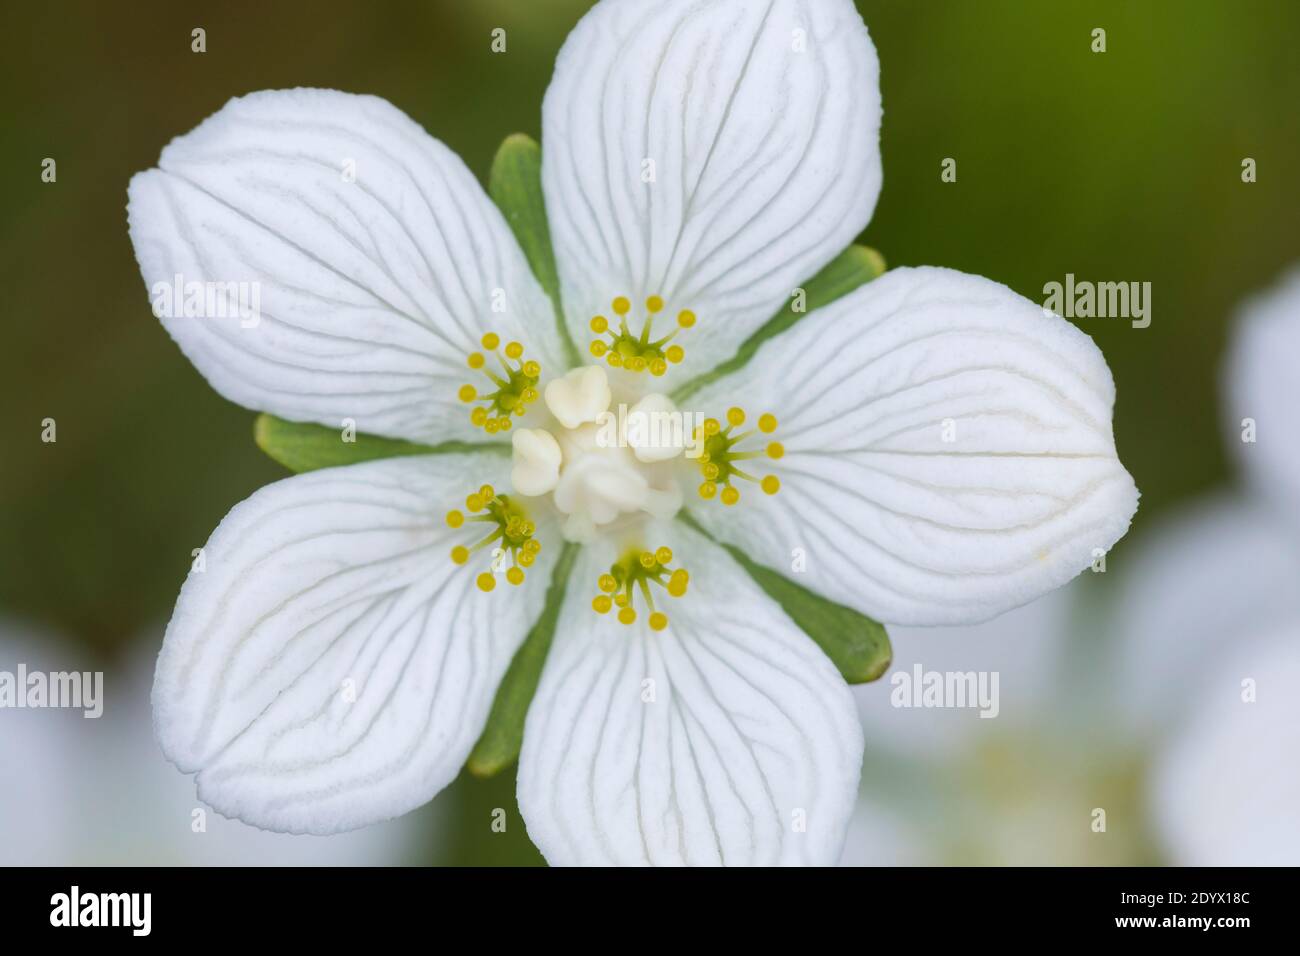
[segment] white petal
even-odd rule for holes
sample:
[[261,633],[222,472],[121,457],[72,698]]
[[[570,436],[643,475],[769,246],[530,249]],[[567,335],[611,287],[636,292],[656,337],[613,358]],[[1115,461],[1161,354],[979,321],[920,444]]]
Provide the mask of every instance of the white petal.
[[[1281,516],[1289,520],[1294,528],[1300,529],[1300,430],[1296,423],[1296,409],[1300,407],[1300,267],[1295,268],[1272,292],[1249,303],[1240,319],[1226,369],[1227,438],[1255,483],[1273,497]],[[1254,433],[1252,442],[1242,440],[1247,431]],[[1244,419],[1251,419],[1254,427],[1250,429]]]
[[488,329],[523,343],[547,373],[561,369],[551,308],[502,217],[461,161],[393,106],[377,98],[320,90],[260,92],[238,99],[165,148],[157,168],[134,177],[129,192],[130,233],[152,301],[156,283],[193,282],[245,283],[249,306],[256,288],[260,318],[162,317],[164,326],[216,390],[241,406],[338,428],[347,417],[362,431],[429,442],[456,437],[480,437],[457,398],[458,387],[477,378],[464,361]]
[[[1151,811],[1173,863],[1185,866],[1294,866],[1300,863],[1300,766],[1296,759],[1300,744],[1300,621],[1298,617],[1274,632],[1256,635],[1236,631],[1238,646],[1230,657],[1211,662],[1209,678],[1192,685],[1197,705],[1188,711],[1194,716],[1158,762]],[[1243,680],[1253,681],[1255,700],[1243,701]]]
[[616,555],[606,541],[585,549],[576,564],[550,656],[527,719],[517,794],[530,836],[552,864],[834,864],[854,804],[863,741],[847,686],[826,657],[723,551],[687,529],[658,524],[651,546],[668,545],[691,574],[689,592],[680,599],[658,599],[671,622],[665,632],[650,632],[642,603],[639,621],[630,628],[591,610],[596,580]]
[[500,677],[541,606],[556,546],[544,548],[525,585],[481,593],[475,586],[476,573],[487,569],[489,557],[461,568],[450,562],[450,547],[471,538],[468,527],[452,531],[442,517],[481,481],[503,486],[508,459],[486,454],[385,460],[301,475],[265,487],[230,512],[204,547],[204,571],[192,571],[181,592],[158,662],[153,698],[156,730],[166,755],[187,772],[198,770],[198,796],[223,814],[272,830],[324,833],[350,829],[402,814],[425,802],[455,777],[482,727]]
[[1253,501],[1232,494],[1202,500],[1179,510],[1149,530],[1136,550],[1128,551],[1117,569],[1121,586],[1115,616],[1116,670],[1108,684],[1114,689],[1115,708],[1130,738],[1153,739],[1184,723],[1202,707],[1194,692],[1207,666],[1219,668],[1244,636],[1277,629],[1288,621],[1300,621],[1300,540],[1276,514]]
[[656,0],[602,0],[577,26],[561,51],[543,107],[543,183],[569,327],[580,345],[590,339],[589,318],[608,312],[615,295],[631,297],[638,330],[645,298],[657,293],[665,301],[664,334],[683,308],[696,312],[699,323],[679,340],[687,353],[678,375],[688,377],[730,356],[745,337],[776,312],[796,288],[852,241],[870,219],[882,180],[878,142],[881,111],[876,53],[860,17],[849,0]]
[[764,345],[746,366],[690,399],[695,412],[721,415],[730,405],[777,415],[784,459],[749,463],[755,471],[779,475],[782,491],[769,498],[749,484],[736,508],[692,498],[692,512],[712,531],[776,570],[787,569],[797,548],[806,556],[805,586],[885,622],[904,624],[976,623],[1033,599],[1071,579],[1122,536],[1136,507],[1137,489],[1116,456],[1111,427],[1114,386],[1104,359],[1088,336],[996,283],[947,269],[898,269],[808,317]]

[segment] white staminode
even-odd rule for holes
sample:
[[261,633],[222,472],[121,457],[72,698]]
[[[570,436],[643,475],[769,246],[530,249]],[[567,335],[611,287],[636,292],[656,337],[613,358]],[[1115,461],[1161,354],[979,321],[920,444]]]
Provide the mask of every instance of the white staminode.
[[545,388],[544,396],[547,407],[565,429],[574,429],[585,423],[596,421],[600,415],[608,409],[612,395],[604,369],[596,366],[574,368],[562,377],[552,381]]
[[[561,529],[568,540],[590,542],[600,528],[629,515],[648,515],[664,519],[672,518],[682,505],[682,492],[671,471],[657,466],[681,453],[681,444],[661,446],[652,427],[607,427],[612,393],[605,370],[597,365],[572,370],[546,387],[544,394],[546,406],[556,420],[551,431],[542,428],[518,429],[513,436],[512,483],[516,492],[528,496],[542,496],[553,492],[553,503],[567,518]],[[641,399],[628,414],[628,421],[676,411],[668,397],[654,393]]]
[[512,486],[520,494],[528,496],[544,495],[554,490],[559,478],[562,455],[559,444],[551,433],[543,429],[517,429],[512,437],[513,457],[513,467],[511,473]]

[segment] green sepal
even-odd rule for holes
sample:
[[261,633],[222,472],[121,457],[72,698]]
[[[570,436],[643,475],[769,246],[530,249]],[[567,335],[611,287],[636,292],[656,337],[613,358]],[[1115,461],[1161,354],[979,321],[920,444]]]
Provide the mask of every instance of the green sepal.
[[429,445],[361,433],[355,434],[355,441],[344,442],[342,430],[315,424],[291,422],[263,413],[254,422],[254,439],[259,448],[275,461],[292,471],[298,473],[391,457],[469,452],[490,452],[506,455],[510,454],[510,445],[502,443],[476,443],[453,441]]
[[784,575],[754,561],[739,549],[714,539],[684,510],[678,517],[691,528],[708,537],[730,554],[752,578],[828,656],[848,683],[853,684],[875,681],[885,673],[892,660],[892,648],[885,627],[878,622],[852,609],[817,595]]
[[886,272],[886,261],[878,251],[862,245],[850,245],[811,279],[804,283],[802,299],[793,296],[785,306],[741,344],[734,356],[676,389],[671,396],[678,405],[705,386],[745,365],[765,341],[785,331],[814,310],[829,304]]
[[498,689],[484,729],[466,763],[468,771],[476,777],[490,777],[509,767],[517,760],[521,750],[526,715],[539,683],[543,667],[551,645],[571,570],[579,549],[576,544],[566,543],[553,571],[542,612],[517,651]]
[[489,179],[489,195],[501,211],[525,255],[534,275],[551,301],[556,324],[570,364],[575,366],[583,363],[565,325],[556,264],[541,185],[541,149],[538,143],[525,134],[513,134],[504,140],[494,158]]

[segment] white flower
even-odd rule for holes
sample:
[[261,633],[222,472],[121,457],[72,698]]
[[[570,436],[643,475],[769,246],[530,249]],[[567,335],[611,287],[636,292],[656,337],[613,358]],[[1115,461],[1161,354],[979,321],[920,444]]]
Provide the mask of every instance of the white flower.
[[86,720],[80,708],[0,709],[0,766],[5,770],[5,786],[0,788],[0,865],[280,865],[392,865],[410,861],[413,848],[435,844],[419,814],[358,831],[324,837],[271,833],[219,817],[195,802],[193,786],[165,761],[151,738],[147,688],[152,676],[153,655],[132,654],[123,663],[98,661],[52,633],[35,633],[30,626],[0,618],[0,672],[14,675],[22,664],[28,673],[76,673],[104,669],[100,717]]
[[[1300,777],[1296,757],[1300,747],[1300,549],[1300,444],[1294,418],[1300,401],[1300,272],[1295,269],[1269,294],[1248,304],[1241,315],[1225,370],[1224,413],[1228,441],[1248,478],[1244,491],[1222,496],[1183,519],[1154,544],[1143,574],[1132,581],[1121,613],[1131,625],[1126,646],[1133,650],[1123,670],[1139,678],[1130,685],[1130,699],[1137,703],[1134,724],[1164,737],[1149,794],[1150,810],[1165,851],[1180,865],[1295,865],[1300,862]],[[1171,687],[1191,690],[1181,707],[1168,703]]]
[[[517,787],[529,834],[552,863],[833,862],[856,792],[862,742],[851,697],[837,669],[725,550],[676,518],[684,507],[709,535],[782,572],[801,551],[806,589],[885,621],[932,623],[985,619],[1064,583],[1124,534],[1137,492],[1116,456],[1111,431],[1113,382],[1089,337],[994,282],[940,269],[899,269],[804,317],[732,372],[707,381],[680,411],[705,414],[702,462],[645,442],[608,442],[607,416],[622,407],[673,411],[669,395],[726,360],[867,225],[880,187],[878,63],[864,25],[849,1],[603,0],[578,25],[561,52],[543,110],[543,185],[568,336],[605,364],[572,370],[550,306],[504,220],[463,164],[385,101],[324,91],[265,92],[238,99],[163,151],[159,166],[131,182],[130,230],[147,285],[183,277],[260,283],[260,322],[162,317],[163,324],[215,388],[237,403],[282,417],[424,442],[486,439],[481,451],[390,459],[301,475],[264,488],[231,512],[207,543],[207,571],[186,581],[160,657],[154,693],[157,732],[165,750],[219,810],[273,830],[332,832],[390,817],[425,802],[456,775],[484,725],[499,680],[541,608],[564,541],[581,542],[548,659],[526,723]],[[498,432],[526,427],[510,463]],[[511,567],[493,574],[488,545]]]

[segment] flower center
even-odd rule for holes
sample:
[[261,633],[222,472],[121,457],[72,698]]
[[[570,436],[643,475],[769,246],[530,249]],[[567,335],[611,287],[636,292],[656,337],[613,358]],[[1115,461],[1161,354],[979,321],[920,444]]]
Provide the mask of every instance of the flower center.
[[523,506],[516,500],[504,495],[497,495],[492,486],[484,484],[478,491],[467,496],[466,507],[472,514],[468,519],[460,510],[451,510],[446,516],[447,524],[454,529],[461,528],[467,522],[482,522],[493,526],[486,535],[469,547],[458,545],[451,549],[451,560],[458,565],[465,565],[474,553],[496,543],[492,556],[492,569],[478,575],[477,584],[482,591],[489,592],[495,588],[495,573],[505,566],[507,580],[513,585],[521,585],[525,578],[524,568],[532,565],[541,549],[541,543],[533,537],[536,529]]
[[672,550],[666,547],[660,547],[654,551],[635,549],[629,551],[598,579],[597,585],[603,593],[593,598],[592,607],[597,613],[606,614],[615,606],[619,608],[617,619],[626,626],[635,622],[637,615],[634,605],[636,593],[640,593],[649,612],[648,624],[653,630],[660,631],[667,627],[668,617],[656,609],[651,585],[665,589],[670,596],[677,598],[685,595],[689,580],[688,572],[684,568],[671,569],[667,566],[674,560]]
[[681,508],[682,495],[671,459],[682,453],[692,430],[671,428],[637,428],[628,423],[680,417],[670,400],[659,394],[645,395],[630,408],[623,402],[611,409],[613,394],[604,369],[596,365],[572,370],[562,378],[547,383],[544,400],[555,421],[546,428],[517,429],[513,437],[512,485],[517,492],[531,496],[550,495],[552,504],[565,518],[562,528],[566,540],[589,543],[596,535],[651,516],[667,521]]
[[590,329],[598,335],[608,335],[609,342],[596,338],[590,344],[590,354],[598,359],[603,357],[611,367],[621,367],[633,372],[648,370],[655,376],[662,376],[667,370],[669,363],[681,363],[685,352],[679,344],[667,344],[681,331],[692,327],[696,320],[694,313],[685,309],[678,313],[675,327],[668,335],[652,340],[651,331],[655,316],[663,310],[664,303],[661,297],[652,294],[645,302],[646,316],[638,334],[630,329],[627,317],[631,310],[630,300],[622,296],[616,297],[610,305],[618,318],[618,328],[614,330],[606,316],[598,315],[590,320]]
[[[733,407],[727,411],[727,425],[724,429],[717,419],[707,418],[695,439],[702,442],[702,450],[696,461],[705,480],[697,489],[703,499],[712,499],[719,494],[724,505],[735,505],[740,499],[740,490],[731,483],[737,478],[757,483],[767,495],[776,494],[780,488],[780,480],[774,475],[768,475],[760,479],[741,469],[736,462],[766,457],[775,461],[784,456],[784,447],[778,442],[769,442],[763,450],[738,448],[742,443],[756,434],[754,429],[737,432],[747,419],[742,408]],[[766,435],[776,431],[777,420],[771,413],[760,415],[756,431]]]
[[473,384],[464,384],[457,395],[465,403],[481,403],[471,410],[470,419],[472,424],[483,429],[490,434],[511,429],[510,415],[523,416],[528,406],[539,398],[537,387],[542,369],[537,361],[524,360],[524,347],[518,342],[508,342],[503,351],[499,350],[500,337],[490,331],[481,340],[482,348],[496,355],[502,370],[499,374],[489,367],[486,357],[480,352],[469,353],[467,360],[468,367],[481,373],[496,387],[493,391],[480,393]]

